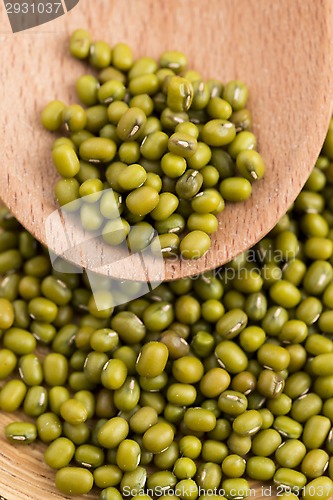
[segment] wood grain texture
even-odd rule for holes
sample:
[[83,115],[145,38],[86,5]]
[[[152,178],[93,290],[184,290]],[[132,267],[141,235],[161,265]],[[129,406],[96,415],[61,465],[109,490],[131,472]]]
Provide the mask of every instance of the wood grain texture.
[[[180,49],[189,55],[191,66],[207,77],[214,77],[225,81],[236,78],[244,80],[250,88],[250,106],[260,149],[267,166],[266,178],[255,186],[253,196],[247,202],[227,207],[220,217],[218,230],[213,238],[212,249],[202,258],[196,261],[179,260],[165,263],[165,279],[195,274],[218,266],[252,245],[268,232],[293,201],[305,182],[322,145],[332,108],[333,84],[332,60],[333,4],[332,0],[278,0],[210,0],[206,2],[202,0],[113,0],[109,2],[102,0],[81,0],[78,6],[65,16],[45,25],[14,35],[10,33],[8,21],[2,12],[2,26],[8,27],[8,32],[1,33],[1,55],[2,85],[0,91],[1,115],[1,141],[0,196],[27,229],[41,241],[45,241],[45,218],[56,209],[52,188],[57,176],[51,160],[50,149],[53,137],[40,126],[39,115],[44,105],[54,97],[69,102],[75,101],[74,81],[86,70],[83,64],[69,57],[67,48],[70,31],[78,27],[89,27],[95,39],[107,39],[111,44],[122,40],[133,47],[135,56],[146,55],[157,57],[165,49]],[[122,278],[145,279],[132,262],[109,267],[107,253],[101,271]],[[58,247],[60,230],[54,227],[53,247]],[[76,260],[85,265],[85,257],[76,252]],[[99,248],[91,254],[100,255],[104,251]]]

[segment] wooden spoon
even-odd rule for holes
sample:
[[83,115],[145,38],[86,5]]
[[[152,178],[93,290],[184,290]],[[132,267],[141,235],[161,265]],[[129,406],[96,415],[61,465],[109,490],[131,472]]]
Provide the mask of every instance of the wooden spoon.
[[179,259],[165,262],[162,267],[152,259],[148,270],[141,265],[138,256],[118,262],[111,250],[90,241],[89,252],[65,248],[77,228],[63,228],[60,219],[51,226],[52,238],[47,242],[52,249],[80,265],[117,278],[140,280],[173,279],[192,275],[217,267],[251,246],[267,233],[293,202],[307,178],[320,151],[331,115],[333,98],[332,42],[333,38],[333,3],[329,0],[260,1],[254,0],[170,0],[163,2],[152,0],[121,0],[88,2],[83,0],[70,13],[48,24],[13,35],[3,12],[1,23],[8,28],[8,33],[2,33],[0,58],[3,83],[0,92],[2,127],[1,142],[0,197],[23,225],[40,241],[46,242],[46,219],[57,208],[53,191],[57,175],[51,160],[51,145],[54,138],[40,126],[40,112],[47,102],[56,98],[69,103],[76,101],[75,80],[88,70],[81,62],[72,59],[68,52],[68,38],[74,28],[87,27],[96,39],[105,39],[112,44],[123,40],[134,49],[135,56],[148,55],[158,58],[165,49],[178,49],[188,54],[191,66],[208,78],[217,78],[225,81],[238,78],[247,83],[250,90],[249,104],[260,151],[267,167],[266,177],[254,186],[252,197],[245,203],[229,204],[219,218],[219,229],[214,235],[211,249],[203,258],[193,261]]

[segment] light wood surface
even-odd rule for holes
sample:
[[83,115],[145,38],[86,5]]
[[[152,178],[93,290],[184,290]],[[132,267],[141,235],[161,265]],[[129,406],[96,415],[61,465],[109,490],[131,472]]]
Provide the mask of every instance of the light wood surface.
[[[332,108],[333,84],[332,58],[333,4],[332,0],[236,0],[111,0],[80,0],[78,6],[65,16],[37,28],[13,35],[3,11],[0,56],[2,85],[0,90],[1,122],[1,145],[0,196],[23,224],[41,241],[45,241],[45,220],[56,208],[52,189],[57,177],[51,160],[50,147],[54,137],[42,129],[39,120],[40,111],[48,101],[57,98],[69,103],[76,100],[74,85],[75,79],[86,71],[85,65],[68,57],[68,36],[75,27],[90,28],[94,39],[105,39],[112,44],[121,41],[130,43],[136,56],[145,55],[156,57],[165,49],[179,49],[188,54],[191,66],[207,77],[219,78],[223,81],[238,78],[246,82],[250,89],[250,108],[253,114],[254,130],[258,137],[258,145],[267,165],[266,178],[254,187],[253,195],[248,202],[229,206],[220,216],[218,232],[213,237],[212,249],[202,258],[196,261],[179,260],[166,263],[164,275],[153,264],[149,274],[150,280],[162,278],[169,279],[198,273],[218,266],[252,245],[268,232],[290,205],[305,182],[322,145]],[[88,257],[77,251],[67,256],[96,269],[116,277],[146,280],[138,261],[109,265],[115,258],[100,247],[93,247]],[[51,245],[60,251],[65,237],[62,228],[55,225]]]

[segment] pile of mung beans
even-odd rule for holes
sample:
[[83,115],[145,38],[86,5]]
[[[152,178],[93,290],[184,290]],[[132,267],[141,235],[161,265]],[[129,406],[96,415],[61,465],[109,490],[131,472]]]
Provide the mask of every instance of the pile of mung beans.
[[63,272],[52,269],[48,253],[5,209],[0,212],[0,332],[0,409],[4,412],[22,411],[30,419],[10,423],[4,430],[7,439],[14,443],[28,444],[38,439],[45,444],[44,461],[55,470],[56,487],[65,495],[86,494],[95,486],[102,500],[116,500],[128,497],[144,500],[155,498],[190,500],[241,499],[249,496],[250,480],[273,481],[282,499],[328,499],[333,492],[333,165],[333,124],[332,120],[323,149],[304,188],[292,207],[271,232],[256,245],[223,267],[202,275],[162,284],[148,294],[117,307],[98,311],[85,275],[70,271],[65,261]]
[[[11,443],[26,445],[38,440],[45,444],[44,462],[54,470],[56,486],[65,495],[84,495],[94,487],[102,500],[129,498],[148,500],[154,498],[190,500],[243,499],[251,495],[249,480],[274,482],[281,499],[327,500],[333,492],[333,120],[321,153],[308,180],[294,204],[264,239],[223,267],[197,276],[162,284],[149,293],[120,306],[98,310],[86,276],[64,261],[62,270],[52,268],[48,252],[4,208],[0,213],[0,410],[6,413],[21,410],[27,416],[6,426],[4,433]],[[243,187],[263,174],[262,160],[256,152],[249,111],[245,109],[247,94],[245,85],[232,81],[224,87],[217,81],[202,82],[199,73],[185,70],[186,58],[178,52],[163,53],[159,63],[147,57],[134,62],[129,48],[121,43],[111,49],[105,42],[92,42],[89,33],[79,30],[71,36],[70,53],[100,70],[99,76],[85,75],[77,81],[77,94],[87,109],[54,101],[43,111],[42,120],[47,129],[58,130],[64,123],[71,135],[56,140],[52,159],[63,178],[56,184],[56,195],[61,206],[74,201],[84,227],[99,230],[95,201],[106,220],[104,235],[112,232],[114,205],[102,192],[109,187],[114,189],[126,236],[126,224],[146,224],[159,232],[162,247],[176,250],[186,223],[190,235],[216,226],[211,222],[226,201],[237,201],[251,190]],[[133,211],[127,197],[145,188],[156,191],[157,205],[144,214]],[[193,242],[183,247],[186,236],[179,242],[183,257],[193,257]],[[95,194],[94,203],[81,205],[79,198]],[[132,207],[140,207],[147,198],[136,195]],[[211,198],[217,202],[214,210],[203,209]],[[235,135],[229,142],[230,128]],[[140,184],[128,186],[133,179]]]
[[[49,131],[66,130],[68,134],[55,140],[52,152],[53,162],[62,179],[56,183],[55,192],[58,203],[66,209],[78,213],[84,230],[97,231],[109,245],[125,244],[133,251],[144,249],[156,239],[164,257],[174,257],[179,254],[186,259],[200,258],[210,249],[212,235],[218,228],[217,215],[224,210],[225,202],[241,202],[249,198],[252,192],[252,184],[263,177],[265,168],[260,154],[256,150],[256,136],[250,131],[252,123],[250,112],[246,107],[249,89],[238,79],[224,84],[217,80],[205,81],[197,71],[188,70],[187,56],[177,51],[169,51],[162,54],[158,61],[146,56],[135,60],[129,46],[119,43],[112,47],[104,41],[92,41],[90,33],[84,30],[75,30],[70,39],[70,52],[72,56],[88,62],[96,74],[84,74],[76,82],[77,96],[85,108],[78,104],[66,105],[59,100],[48,103],[42,114],[42,123]],[[137,237],[139,231],[130,231],[137,226],[146,237]]]

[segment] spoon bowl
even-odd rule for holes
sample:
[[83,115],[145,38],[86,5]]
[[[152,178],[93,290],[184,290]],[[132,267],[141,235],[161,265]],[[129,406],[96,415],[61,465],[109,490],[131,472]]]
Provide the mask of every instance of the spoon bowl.
[[[0,197],[22,224],[39,240],[78,265],[116,278],[138,280],[175,279],[196,274],[220,266],[254,244],[268,232],[291,205],[305,182],[320,151],[331,115],[333,99],[332,43],[333,37],[333,4],[328,0],[296,0],[292,2],[268,0],[259,3],[255,0],[211,0],[205,3],[200,0],[169,0],[165,2],[150,0],[127,0],[125,9],[123,0],[89,2],[82,0],[72,11],[50,23],[13,35],[3,13],[2,25],[8,27],[8,32],[1,35],[2,47],[0,56],[3,84],[0,90],[2,121],[0,184]],[[106,39],[111,45],[122,40],[131,46],[136,57],[145,55],[157,58],[165,50],[179,49],[188,55],[191,68],[198,70],[204,77],[219,79],[224,82],[233,79],[243,80],[250,89],[249,108],[253,118],[253,130],[258,140],[258,148],[266,164],[265,178],[254,185],[252,196],[245,202],[228,205],[219,216],[219,228],[212,238],[211,249],[199,260],[167,259],[161,268],[153,259],[148,273],[143,271],[137,256],[119,262],[105,245],[94,243],[88,257],[83,251],[64,252],[62,236],[67,237],[61,225],[47,225],[46,220],[57,208],[53,188],[58,176],[51,160],[51,145],[54,138],[40,125],[40,112],[48,101],[58,99],[68,103],[77,102],[74,81],[88,70],[83,63],[72,59],[67,51],[70,32],[79,27],[90,29],[94,39]],[[51,229],[51,240],[46,238],[47,228]]]

